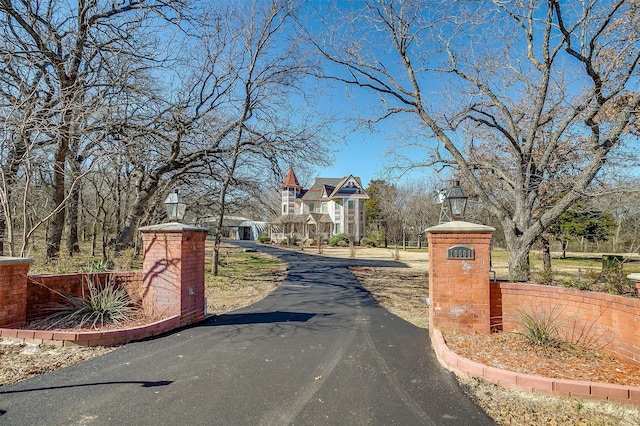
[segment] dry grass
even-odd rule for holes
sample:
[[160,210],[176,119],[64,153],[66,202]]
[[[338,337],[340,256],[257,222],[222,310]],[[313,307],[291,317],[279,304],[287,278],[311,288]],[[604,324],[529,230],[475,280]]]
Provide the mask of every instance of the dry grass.
[[221,249],[221,254],[219,264],[219,276],[215,277],[208,272],[205,277],[205,296],[207,300],[207,312],[211,314],[220,315],[252,304],[264,298],[278,286],[284,279],[286,275],[286,265],[274,258],[262,253],[245,253],[240,247],[224,244]]

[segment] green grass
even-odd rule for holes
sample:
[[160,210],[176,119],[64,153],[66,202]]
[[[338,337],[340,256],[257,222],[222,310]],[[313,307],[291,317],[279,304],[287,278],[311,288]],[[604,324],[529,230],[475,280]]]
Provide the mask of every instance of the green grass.
[[[237,288],[251,285],[256,281],[261,281],[266,279],[282,270],[283,266],[283,262],[278,259],[262,253],[248,252],[244,252],[239,248],[231,246],[223,246],[220,251],[218,276],[214,277],[211,272],[211,261],[207,262],[205,278],[205,285],[208,287],[213,286],[225,289]],[[212,251],[212,246],[208,248]],[[209,260],[211,255],[209,252]]]
[[239,251],[229,252],[223,251],[219,259],[219,275],[225,277],[230,277],[237,278],[254,273],[259,270],[263,271],[267,269],[278,269],[282,263],[278,260],[258,253],[247,253]]
[[[576,280],[579,274],[582,279],[595,272],[599,274],[602,269],[602,253],[582,253],[568,252],[566,258],[561,258],[559,253],[553,252],[551,262],[555,281],[562,282],[562,280]],[[494,249],[491,254],[492,265],[492,269],[496,271],[496,277],[499,279],[508,279],[508,274],[507,268],[508,260],[508,254],[506,250],[502,249]],[[632,273],[640,272],[640,257],[636,256],[631,259],[626,259],[623,267],[625,276]],[[543,264],[541,252],[533,250],[530,255],[530,261],[533,274],[543,269]]]

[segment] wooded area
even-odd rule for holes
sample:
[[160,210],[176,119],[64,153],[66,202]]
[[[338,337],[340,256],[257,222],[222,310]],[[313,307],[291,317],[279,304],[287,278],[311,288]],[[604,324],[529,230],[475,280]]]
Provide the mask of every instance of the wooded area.
[[251,210],[264,217],[271,185],[280,175],[280,166],[303,160],[311,165],[323,159],[323,122],[312,117],[312,109],[301,111],[292,103],[311,64],[291,34],[292,16],[297,7],[291,1],[204,4],[187,1],[66,2],[60,1],[37,2],[4,0],[0,2],[1,35],[0,48],[0,88],[2,181],[0,186],[1,222],[0,250],[4,255],[24,256],[45,246],[48,260],[59,256],[65,234],[69,256],[79,251],[78,239],[92,238],[92,250],[106,257],[109,249],[119,250],[134,245],[137,227],[162,220],[162,200],[177,186],[190,201],[191,220],[220,217],[228,210]]
[[[347,89],[347,96],[374,96],[375,107],[358,109],[356,122],[373,128],[401,120],[403,131],[390,144],[395,149],[396,171],[424,168],[445,180],[458,178],[471,197],[469,219],[496,226],[509,253],[510,278],[520,280],[529,277],[529,252],[535,245],[560,235],[603,241],[589,235],[605,233],[613,250],[637,250],[638,114],[640,106],[640,1],[634,0],[594,1],[476,1],[370,0],[349,3],[272,0],[227,2],[163,1],[60,1],[0,0],[0,120],[1,124],[0,249],[3,255],[24,256],[44,250],[48,259],[78,252],[80,240],[91,240],[92,252],[106,259],[110,253],[135,245],[137,227],[163,220],[162,201],[176,187],[188,198],[190,223],[220,222],[225,214],[241,212],[260,220],[278,213],[277,188],[284,167],[303,164],[310,169],[331,159],[332,145],[345,135],[332,134],[333,119],[316,104],[317,95],[329,81]],[[375,179],[369,191],[387,192],[384,208],[370,209],[372,231],[384,230],[384,237],[399,241],[437,222],[430,199],[435,184],[394,185]],[[608,214],[607,232],[570,229],[569,222],[603,219]]]

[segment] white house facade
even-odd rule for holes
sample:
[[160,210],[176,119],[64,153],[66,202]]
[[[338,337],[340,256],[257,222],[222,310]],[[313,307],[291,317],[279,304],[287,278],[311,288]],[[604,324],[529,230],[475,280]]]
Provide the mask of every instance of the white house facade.
[[334,235],[343,233],[352,236],[357,243],[365,236],[365,200],[369,198],[362,185],[360,178],[352,175],[341,178],[317,178],[311,188],[305,189],[300,185],[292,168],[290,168],[281,187],[281,216],[273,222],[280,228],[276,235],[272,234],[272,239],[281,240],[288,236],[293,235],[302,240],[314,239],[320,236],[325,240]]

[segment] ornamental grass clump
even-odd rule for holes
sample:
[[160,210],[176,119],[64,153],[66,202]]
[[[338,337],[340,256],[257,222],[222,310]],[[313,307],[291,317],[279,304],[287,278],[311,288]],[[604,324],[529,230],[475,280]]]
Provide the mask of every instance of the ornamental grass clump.
[[56,311],[44,320],[49,324],[49,328],[61,327],[77,327],[82,328],[87,326],[91,328],[102,327],[106,324],[113,323],[117,324],[131,319],[139,311],[139,307],[132,300],[125,289],[117,285],[114,275],[108,275],[103,283],[94,275],[89,276],[85,275],[86,289],[84,285],[81,296],[61,294],[65,302],[56,305],[50,309]]
[[569,344],[563,337],[562,332],[562,328],[565,321],[561,316],[561,309],[557,306],[548,311],[542,310],[535,313],[529,313],[520,309],[520,317],[518,323],[519,327],[522,331],[518,333],[529,344],[535,347],[546,349],[558,348]]

